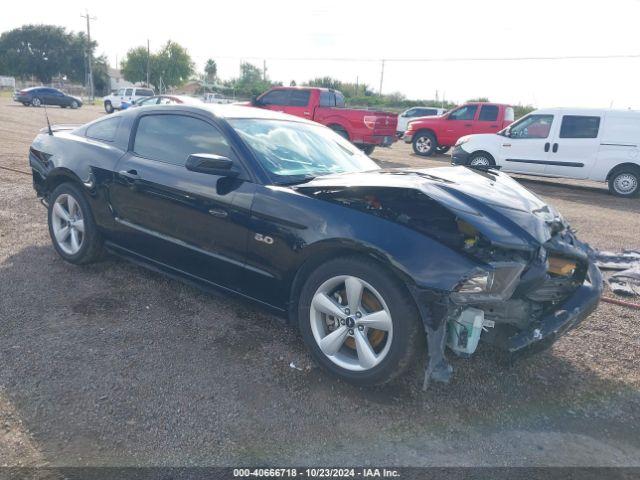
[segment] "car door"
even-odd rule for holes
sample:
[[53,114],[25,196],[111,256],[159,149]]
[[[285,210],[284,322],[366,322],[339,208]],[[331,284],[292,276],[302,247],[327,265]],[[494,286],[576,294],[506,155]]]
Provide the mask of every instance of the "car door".
[[599,133],[602,118],[600,114],[592,115],[562,115],[559,127],[556,132],[552,141],[551,150],[544,174],[569,178],[584,179],[588,177],[596,159],[599,147]]
[[476,134],[495,133],[501,129],[501,126],[498,120],[499,118],[500,109],[498,105],[486,104],[481,105],[477,121],[474,122],[473,129],[473,133]]
[[441,145],[454,145],[460,137],[473,133],[473,124],[478,112],[478,104],[471,104],[469,105],[464,105],[450,112],[446,119],[443,135],[438,140]]
[[40,91],[39,95],[43,103],[47,105],[58,105],[57,100],[56,94],[56,90],[51,88],[44,88]]
[[[116,165],[114,179],[109,189],[109,199],[115,220],[123,229],[116,235],[119,244],[162,265],[166,265],[207,281],[237,290],[244,266],[249,208],[238,207],[234,202],[239,197],[246,201],[247,191],[252,192],[251,184],[245,183],[246,173],[234,149],[218,127],[204,118],[173,110],[168,112],[141,114],[135,124],[129,150]],[[187,158],[192,153],[207,153],[232,158],[240,172],[239,176],[234,178],[190,171],[185,166]]]
[[291,89],[287,102],[286,113],[308,119],[312,119],[312,110],[309,105],[311,97],[311,91],[303,89]]
[[556,120],[554,114],[531,114],[524,117],[510,127],[506,136],[501,137],[497,162],[506,171],[531,174],[544,174],[551,148],[551,132]]

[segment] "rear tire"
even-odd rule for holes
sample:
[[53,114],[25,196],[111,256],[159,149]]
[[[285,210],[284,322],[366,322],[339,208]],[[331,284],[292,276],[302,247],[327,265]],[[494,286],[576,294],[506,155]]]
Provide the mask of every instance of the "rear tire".
[[629,198],[640,196],[640,168],[632,166],[623,166],[613,171],[609,177],[608,181],[608,185],[610,193],[617,196]]
[[114,109],[112,103],[109,101],[105,101],[104,104],[104,106],[106,113],[110,114],[114,112]]
[[[374,261],[360,257],[340,257],[323,264],[310,274],[301,290],[298,306],[299,329],[312,356],[323,369],[353,384],[367,386],[386,383],[398,377],[417,361],[420,351],[424,349],[424,337],[418,310],[412,297],[401,282]],[[324,313],[328,310],[336,312],[339,317]],[[375,317],[376,327],[365,325],[372,325]],[[357,311],[346,310],[350,307]]]
[[375,149],[375,145],[358,145],[358,148],[364,152],[367,156],[369,156],[373,153]]
[[435,135],[429,131],[418,131],[414,136],[412,144],[414,153],[421,156],[431,156],[435,152],[438,145]]
[[328,127],[339,135],[346,139],[346,140],[350,140],[349,137],[348,133],[341,126],[337,125],[332,125]]
[[42,105],[42,101],[38,98],[36,97],[31,100],[31,105],[34,107],[39,107]]
[[50,236],[54,247],[58,254],[65,260],[74,264],[85,264],[95,262],[103,256],[103,239],[95,223],[90,206],[81,189],[73,183],[63,183],[55,188],[48,198],[48,223]]
[[489,154],[485,152],[476,152],[470,156],[468,163],[469,166],[483,166],[490,167],[496,165],[494,158]]

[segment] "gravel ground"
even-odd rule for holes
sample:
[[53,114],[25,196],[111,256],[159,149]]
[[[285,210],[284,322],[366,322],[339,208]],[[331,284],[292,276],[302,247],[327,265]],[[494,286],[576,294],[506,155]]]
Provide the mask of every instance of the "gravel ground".
[[[65,263],[53,251],[46,228],[46,212],[36,199],[27,175],[0,169],[0,464],[65,466],[128,465],[366,464],[408,466],[431,465],[469,466],[476,465],[640,465],[640,376],[638,368],[640,328],[638,311],[603,303],[589,320],[557,342],[553,349],[508,368],[500,365],[485,351],[468,360],[454,359],[455,375],[451,385],[435,385],[426,393],[420,392],[421,370],[385,388],[359,389],[327,376],[312,364],[297,333],[255,306],[220,295],[210,295],[112,257],[96,265],[78,267]],[[528,178],[522,183],[559,208],[578,230],[581,238],[602,249],[640,248],[640,201],[611,198],[602,185]],[[28,172],[27,151],[34,134],[45,124],[43,109],[25,108],[0,97],[0,166]],[[441,166],[449,161],[445,155],[428,161],[412,155],[407,145],[398,142],[390,149],[378,149],[373,156],[383,165]],[[75,111],[50,108],[51,123],[82,123],[103,114],[98,107],[87,106]]]

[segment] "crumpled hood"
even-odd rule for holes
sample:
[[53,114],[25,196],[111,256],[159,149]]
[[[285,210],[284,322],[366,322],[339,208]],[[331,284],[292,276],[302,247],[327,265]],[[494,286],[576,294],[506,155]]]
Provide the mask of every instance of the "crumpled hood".
[[304,193],[322,188],[357,187],[406,188],[419,190],[448,209],[458,217],[472,225],[496,246],[525,250],[532,250],[549,240],[552,235],[552,224],[566,226],[565,222],[555,209],[547,204],[507,175],[494,170],[489,172],[476,170],[466,167],[457,166],[426,169],[386,169],[363,172],[321,176],[308,183],[299,186],[295,189]]

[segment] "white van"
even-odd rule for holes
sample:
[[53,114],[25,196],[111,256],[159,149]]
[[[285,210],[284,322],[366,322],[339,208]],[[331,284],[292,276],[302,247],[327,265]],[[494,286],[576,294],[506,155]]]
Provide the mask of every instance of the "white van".
[[129,87],[125,88],[121,88],[107,96],[103,97],[103,102],[106,113],[113,113],[113,111],[121,109],[123,103],[130,105],[143,98],[153,96],[155,95],[153,89],[144,87]]
[[452,164],[487,166],[496,165],[506,172],[543,176],[593,180],[607,182],[611,193],[625,197],[637,196],[640,192],[640,111],[627,111],[584,109],[542,109],[530,113],[496,134],[485,134],[469,135],[459,139],[452,154]]

